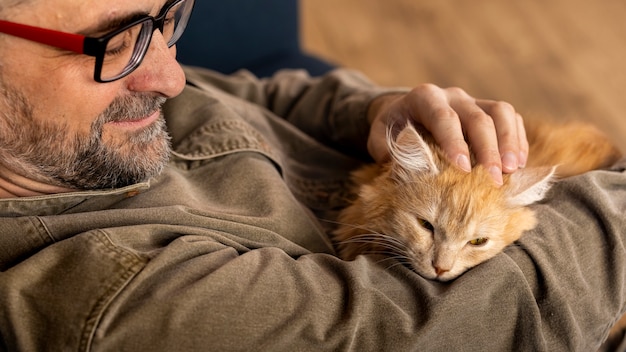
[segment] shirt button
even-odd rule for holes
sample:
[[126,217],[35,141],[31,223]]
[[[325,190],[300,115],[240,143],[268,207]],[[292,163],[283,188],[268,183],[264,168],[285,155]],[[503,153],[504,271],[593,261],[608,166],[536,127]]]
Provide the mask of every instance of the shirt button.
[[138,191],[130,191],[126,193],[126,198],[131,198],[136,196],[140,194],[140,192]]

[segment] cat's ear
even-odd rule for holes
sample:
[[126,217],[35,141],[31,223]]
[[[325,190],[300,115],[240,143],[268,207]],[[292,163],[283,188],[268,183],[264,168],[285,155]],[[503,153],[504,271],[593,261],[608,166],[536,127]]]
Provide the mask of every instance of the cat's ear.
[[393,159],[402,170],[414,172],[435,174],[439,173],[432,150],[426,142],[420,135],[413,126],[409,123],[398,135],[395,141],[391,135],[391,129],[388,130],[387,139],[390,152]]
[[517,206],[526,206],[539,201],[543,199],[550,188],[554,179],[556,167],[541,167],[537,168],[531,168],[519,170],[509,176],[510,177],[507,186],[506,193],[509,198],[509,204]]

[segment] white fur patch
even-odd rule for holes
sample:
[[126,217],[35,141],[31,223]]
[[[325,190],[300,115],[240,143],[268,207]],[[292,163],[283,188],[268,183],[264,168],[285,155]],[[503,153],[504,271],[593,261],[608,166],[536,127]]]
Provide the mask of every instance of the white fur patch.
[[428,145],[411,124],[408,124],[399,134],[396,140],[393,139],[391,126],[387,131],[387,141],[391,156],[401,167],[407,170],[418,172],[428,172],[436,174],[440,172],[439,171],[434,160],[433,153]]

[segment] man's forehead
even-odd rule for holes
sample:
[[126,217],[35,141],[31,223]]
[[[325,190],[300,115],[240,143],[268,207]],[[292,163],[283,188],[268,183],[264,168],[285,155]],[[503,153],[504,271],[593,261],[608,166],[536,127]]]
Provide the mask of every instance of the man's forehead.
[[[132,2],[128,1],[121,1],[118,6],[105,6],[101,11],[94,13],[95,19],[85,27],[80,30],[80,33],[86,35],[99,35],[116,28],[116,25],[124,21],[124,19],[135,17],[139,15],[157,15],[162,6],[171,0],[149,0],[145,1],[136,1]],[[101,0],[94,0],[99,2]]]
[[0,0],[0,5],[7,7],[15,6],[26,3],[30,0]]
[[11,3],[12,7],[19,11],[9,12],[9,20],[59,30],[73,32],[86,32],[106,25],[107,21],[113,21],[119,18],[133,14],[142,13],[155,15],[169,0],[110,0],[106,1],[98,0],[0,0],[0,4],[7,2]]
[[15,7],[19,5],[25,4],[32,0],[0,0],[0,12],[10,8]]

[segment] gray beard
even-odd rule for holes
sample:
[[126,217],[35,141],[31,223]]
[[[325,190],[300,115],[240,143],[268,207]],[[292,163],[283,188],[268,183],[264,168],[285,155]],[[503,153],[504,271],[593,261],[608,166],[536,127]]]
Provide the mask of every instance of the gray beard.
[[170,140],[162,115],[157,122],[142,130],[134,133],[127,133],[123,142],[106,143],[102,140],[103,128],[106,122],[131,120],[147,116],[160,109],[166,98],[143,94],[139,94],[116,99],[94,122],[88,135],[70,135],[65,124],[61,124],[50,121],[36,121],[32,115],[32,105],[24,96],[4,85],[0,78],[0,107],[5,106],[8,110],[0,111],[0,163],[22,176],[41,182],[63,187],[87,190],[117,188],[145,181],[159,174],[167,163],[171,151]]

